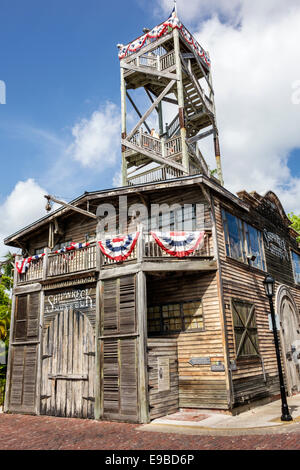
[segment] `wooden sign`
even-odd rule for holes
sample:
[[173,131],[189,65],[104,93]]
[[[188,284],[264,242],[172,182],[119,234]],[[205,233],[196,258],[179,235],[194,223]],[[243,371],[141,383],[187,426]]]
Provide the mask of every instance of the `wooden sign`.
[[284,259],[289,260],[289,253],[286,247],[286,245],[285,241],[281,239],[278,235],[265,229],[263,233],[264,233],[264,236],[265,244],[268,250],[274,255],[284,260]]
[[170,369],[169,358],[163,357],[158,357],[158,391],[166,391],[170,390]]
[[45,297],[45,313],[48,314],[53,313],[64,310],[67,308],[80,309],[78,310],[89,309],[93,309],[95,300],[94,297],[94,289],[88,288],[80,288],[78,289],[70,289],[59,292],[54,293]]

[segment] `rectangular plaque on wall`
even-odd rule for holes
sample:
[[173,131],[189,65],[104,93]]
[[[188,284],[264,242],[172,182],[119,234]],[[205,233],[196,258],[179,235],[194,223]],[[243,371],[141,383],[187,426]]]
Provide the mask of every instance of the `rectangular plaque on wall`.
[[158,391],[166,391],[170,390],[170,369],[169,358],[163,357],[158,357]]

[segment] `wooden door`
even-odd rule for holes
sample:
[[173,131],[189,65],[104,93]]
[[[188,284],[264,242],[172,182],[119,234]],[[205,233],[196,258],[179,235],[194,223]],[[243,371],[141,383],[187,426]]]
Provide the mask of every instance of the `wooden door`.
[[149,390],[150,420],[174,413],[178,411],[179,403],[179,387],[178,368],[177,345],[177,338],[172,338],[161,337],[157,338],[148,338],[148,359],[149,381]]
[[87,316],[81,312],[68,307],[46,321],[43,336],[42,348],[41,401],[41,414],[66,417],[94,418],[94,403],[95,399],[94,386],[95,344],[94,331]]
[[300,332],[299,321],[297,317],[297,312],[293,300],[287,296],[284,296],[281,301],[280,309],[281,331],[283,342],[283,347],[285,358],[286,372],[286,376],[289,394],[292,394],[300,391]]
[[105,419],[133,422],[139,421],[138,389],[138,355],[135,287],[135,276],[125,276],[117,279],[103,281],[102,297],[101,352],[101,360],[102,364],[101,371],[101,399],[102,405],[101,417]]

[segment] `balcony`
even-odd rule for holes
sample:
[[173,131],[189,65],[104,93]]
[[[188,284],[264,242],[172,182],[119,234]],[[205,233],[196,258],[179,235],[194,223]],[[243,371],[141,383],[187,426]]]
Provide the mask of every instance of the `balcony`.
[[97,266],[97,247],[96,243],[92,243],[87,247],[78,250],[70,251],[66,253],[46,253],[45,256],[37,261],[32,261],[27,269],[26,273],[22,274],[16,272],[17,284],[26,284],[67,275],[85,272],[95,271]]
[[134,265],[146,271],[172,270],[203,270],[216,268],[211,230],[206,230],[206,235],[203,246],[184,258],[178,258],[171,256],[162,249],[155,241],[150,233],[146,233],[140,232],[140,236],[134,249],[130,255],[125,261],[117,262],[109,258],[102,254],[96,242],[92,243],[87,247],[65,253],[46,253],[44,257],[37,261],[32,261],[25,274],[20,274],[16,271],[16,284],[20,285],[52,280],[64,279],[84,273],[102,272],[117,268],[122,270],[126,266]]

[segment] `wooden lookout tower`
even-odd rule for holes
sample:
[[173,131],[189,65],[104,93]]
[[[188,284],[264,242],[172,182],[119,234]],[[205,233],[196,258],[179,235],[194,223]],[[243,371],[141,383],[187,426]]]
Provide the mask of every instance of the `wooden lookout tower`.
[[[210,177],[211,173],[201,150],[202,139],[212,136],[214,140],[217,174],[220,183],[223,184],[213,86],[209,55],[189,32],[180,21],[174,8],[171,17],[151,30],[144,28],[143,35],[125,46],[118,44],[121,73],[122,142],[122,186],[147,183],[190,175],[203,174]],[[148,98],[150,106],[143,115],[134,100],[132,90],[143,89]],[[131,104],[140,119],[132,129],[128,130],[126,115],[127,103]],[[153,121],[153,112],[159,124],[157,131],[148,124],[147,119]],[[166,114],[169,122],[165,120]]]

